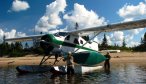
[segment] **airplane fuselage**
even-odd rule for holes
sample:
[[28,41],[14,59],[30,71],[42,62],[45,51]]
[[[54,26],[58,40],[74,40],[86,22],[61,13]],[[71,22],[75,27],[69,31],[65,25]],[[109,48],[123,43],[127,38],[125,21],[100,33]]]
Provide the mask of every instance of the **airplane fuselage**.
[[45,35],[43,38],[42,36],[42,40],[44,40],[48,42],[50,47],[51,46],[52,46],[51,49],[52,47],[52,52],[57,53],[66,53],[70,52],[74,53],[74,58],[76,63],[84,65],[95,65],[105,60],[105,57],[101,54],[97,52],[98,50],[98,44],[94,42],[89,42],[85,41],[82,37],[78,36],[69,35],[65,36],[56,35],[50,34]]
[[[60,46],[56,46],[54,47],[54,51],[58,49],[62,51],[67,53],[67,52],[71,51],[72,52],[76,52],[91,51],[98,51],[98,44],[94,42],[90,42],[90,43],[86,41],[81,37],[79,36],[68,35],[66,36],[56,36],[52,37],[57,41],[59,41],[56,43]],[[60,45],[59,43],[60,41]],[[55,43],[53,44],[55,45]]]

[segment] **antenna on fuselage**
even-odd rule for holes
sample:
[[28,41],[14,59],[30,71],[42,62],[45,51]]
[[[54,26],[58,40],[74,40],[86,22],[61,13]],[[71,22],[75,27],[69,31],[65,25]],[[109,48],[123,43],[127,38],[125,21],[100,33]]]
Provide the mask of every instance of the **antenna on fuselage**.
[[77,22],[76,21],[75,27],[76,31],[79,27],[79,26]]

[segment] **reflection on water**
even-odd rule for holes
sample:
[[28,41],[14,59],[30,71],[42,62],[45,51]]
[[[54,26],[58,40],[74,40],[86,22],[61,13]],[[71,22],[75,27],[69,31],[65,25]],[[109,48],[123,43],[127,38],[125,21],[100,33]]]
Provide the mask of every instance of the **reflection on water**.
[[146,82],[146,64],[142,64],[138,63],[137,64],[129,63],[122,64],[118,63],[114,64],[111,64],[111,70],[107,72],[106,72],[103,70],[96,71],[96,72],[83,75],[75,74],[77,75],[71,76],[64,75],[62,76],[56,77],[52,79],[50,79],[50,73],[40,74],[24,74],[22,75],[18,74],[14,67],[0,68],[0,84],[61,84],[59,83],[64,84],[145,84]]

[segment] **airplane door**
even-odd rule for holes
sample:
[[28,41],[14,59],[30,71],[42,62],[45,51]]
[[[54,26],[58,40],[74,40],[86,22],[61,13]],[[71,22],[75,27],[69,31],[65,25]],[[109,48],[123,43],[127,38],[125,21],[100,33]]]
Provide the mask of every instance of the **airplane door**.
[[61,51],[68,52],[70,51],[73,52],[75,48],[75,44],[73,44],[73,37],[71,35],[67,35],[69,36],[66,36],[64,41],[64,45],[62,45],[61,49],[63,50]]

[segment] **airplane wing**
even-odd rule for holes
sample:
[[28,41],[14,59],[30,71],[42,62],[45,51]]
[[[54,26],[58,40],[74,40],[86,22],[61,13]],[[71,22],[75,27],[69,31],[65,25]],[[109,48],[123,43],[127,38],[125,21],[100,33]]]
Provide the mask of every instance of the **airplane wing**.
[[134,29],[138,28],[142,28],[146,27],[146,19],[142,19],[142,20],[133,21],[118,23],[114,24],[110,24],[102,26],[97,27],[87,28],[79,30],[71,31],[69,33],[74,35],[78,35],[82,36],[91,34],[92,33],[107,32],[115,31],[124,30]]
[[[120,23],[112,24],[110,24],[102,26],[95,27],[82,29],[73,31],[65,32],[69,34],[84,36],[87,35],[94,33],[107,32],[113,31],[124,30],[134,29],[138,28],[142,28],[146,27],[146,19],[141,19],[143,20],[132,21]],[[39,39],[44,35],[34,35],[30,36],[23,37],[13,38],[8,38],[4,40],[6,41],[29,41],[35,39]]]
[[29,41],[37,39],[38,40],[39,38],[40,40],[43,35],[32,35],[30,36],[22,37],[10,38],[6,38],[5,41],[16,41],[14,42],[19,41],[19,42],[22,41]]

